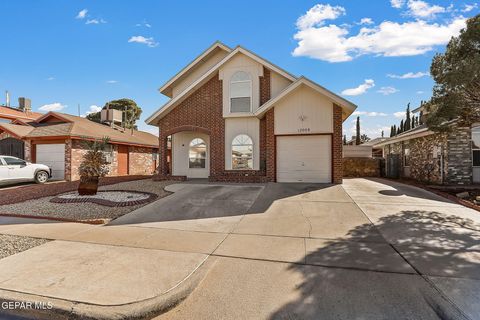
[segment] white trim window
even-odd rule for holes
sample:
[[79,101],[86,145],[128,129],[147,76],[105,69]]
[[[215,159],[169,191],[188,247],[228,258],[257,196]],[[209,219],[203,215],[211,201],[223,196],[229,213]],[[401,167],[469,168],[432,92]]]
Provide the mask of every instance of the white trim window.
[[249,170],[253,169],[253,141],[249,136],[244,134],[240,134],[235,137],[232,141],[232,169],[237,170]]
[[480,167],[480,126],[478,127],[473,127],[471,132],[472,138],[472,166],[475,167]]
[[252,98],[252,82],[250,74],[246,72],[242,71],[236,71],[232,76],[230,80],[230,113],[251,112]]
[[189,147],[189,168],[192,169],[202,169],[206,168],[207,148],[207,146],[204,140],[200,138],[195,138],[190,142]]

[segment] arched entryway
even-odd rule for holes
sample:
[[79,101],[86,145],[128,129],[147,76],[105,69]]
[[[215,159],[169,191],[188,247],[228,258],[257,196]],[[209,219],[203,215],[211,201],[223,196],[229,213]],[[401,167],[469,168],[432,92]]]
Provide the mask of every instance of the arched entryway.
[[26,158],[25,157],[24,150],[25,146],[24,145],[24,141],[11,137],[9,137],[4,139],[0,140],[0,155],[4,155],[13,156],[22,159]]

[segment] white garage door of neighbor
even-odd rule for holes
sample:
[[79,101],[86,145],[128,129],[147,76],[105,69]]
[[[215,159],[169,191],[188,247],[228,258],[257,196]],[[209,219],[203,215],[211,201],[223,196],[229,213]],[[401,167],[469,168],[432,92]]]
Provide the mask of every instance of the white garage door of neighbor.
[[48,165],[52,170],[52,179],[57,180],[63,180],[65,177],[65,144],[36,144],[36,163]]
[[279,136],[277,139],[277,182],[300,182],[323,183],[331,183],[331,135],[306,135],[304,136]]

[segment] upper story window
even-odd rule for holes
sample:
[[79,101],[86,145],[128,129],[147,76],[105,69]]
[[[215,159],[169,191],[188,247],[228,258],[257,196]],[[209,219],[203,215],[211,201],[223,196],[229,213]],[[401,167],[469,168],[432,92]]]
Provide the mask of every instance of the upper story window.
[[232,144],[232,169],[253,169],[253,141],[249,136],[244,134],[240,134],[233,139]]
[[243,112],[251,112],[252,94],[252,81],[249,73],[241,71],[238,71],[233,74],[230,80],[230,113]]
[[478,127],[473,127],[472,130],[472,154],[473,166],[476,167],[480,167],[480,126]]
[[195,138],[190,142],[189,149],[189,168],[194,168],[199,169],[206,168],[207,147],[206,144],[204,140],[200,138]]

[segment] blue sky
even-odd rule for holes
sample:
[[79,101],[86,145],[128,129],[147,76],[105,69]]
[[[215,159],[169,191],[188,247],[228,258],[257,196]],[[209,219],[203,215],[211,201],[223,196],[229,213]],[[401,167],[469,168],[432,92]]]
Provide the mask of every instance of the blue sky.
[[[9,90],[14,104],[19,96],[31,97],[34,110],[54,110],[75,114],[80,103],[82,115],[110,100],[126,97],[135,100],[143,109],[140,129],[157,131],[142,121],[168,100],[156,90],[166,81],[217,39],[232,47],[240,44],[296,75],[304,75],[357,104],[362,121],[362,130],[371,137],[379,136],[381,130],[400,121],[394,114],[405,110],[408,101],[414,106],[429,98],[433,82],[427,73],[434,53],[443,51],[450,36],[457,34],[465,19],[479,13],[479,5],[471,1],[372,0],[368,2],[360,1],[237,1],[229,3],[224,1],[39,1],[6,0],[0,2],[0,36],[2,40],[0,76],[0,91]],[[352,134],[354,115],[343,124],[346,135]]]

